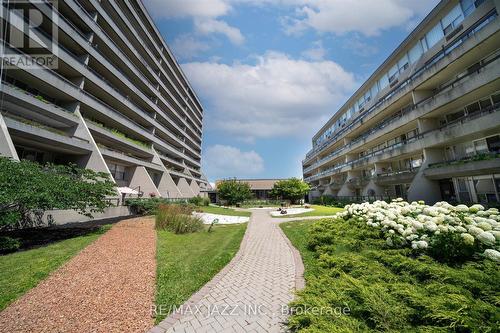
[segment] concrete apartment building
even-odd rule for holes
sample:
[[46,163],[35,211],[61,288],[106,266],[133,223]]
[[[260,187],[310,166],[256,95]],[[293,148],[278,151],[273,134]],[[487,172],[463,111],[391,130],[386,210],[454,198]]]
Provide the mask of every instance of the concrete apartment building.
[[109,173],[124,193],[140,192],[145,196],[183,198],[196,196],[209,185],[201,170],[201,153],[203,109],[191,86],[140,0],[73,0],[39,1],[2,1],[2,57],[27,58],[40,53],[57,55],[57,66],[35,67],[9,64],[2,67],[0,131],[0,154],[14,158],[62,164],[72,162],[82,167]]
[[430,203],[442,200],[450,201],[495,203],[500,201],[500,41],[500,0],[442,0],[373,74],[312,138],[313,147],[303,161],[303,179],[313,186],[312,198],[324,195],[339,197],[404,197],[411,201],[422,199]]

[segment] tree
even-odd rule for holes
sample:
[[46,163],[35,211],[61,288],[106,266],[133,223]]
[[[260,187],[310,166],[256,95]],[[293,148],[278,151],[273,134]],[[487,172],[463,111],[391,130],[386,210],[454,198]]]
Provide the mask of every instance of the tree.
[[49,164],[43,165],[25,160],[21,161],[15,161],[5,157],[0,157],[0,230],[18,228],[39,226],[43,224],[42,218],[45,211],[55,209],[72,209],[83,215],[91,217],[93,212],[101,212],[110,205],[105,199],[109,196],[116,195],[114,182],[110,179],[108,174],[80,168],[73,165],[66,166]]
[[278,199],[290,200],[292,204],[303,198],[310,190],[310,186],[303,181],[297,178],[291,178],[289,179],[281,180],[275,183],[270,193],[271,196]]
[[219,196],[222,200],[226,201],[228,205],[233,205],[244,202],[246,200],[252,198],[252,193],[249,184],[244,182],[240,182],[235,179],[230,179],[228,180],[223,180],[217,184],[217,191]]

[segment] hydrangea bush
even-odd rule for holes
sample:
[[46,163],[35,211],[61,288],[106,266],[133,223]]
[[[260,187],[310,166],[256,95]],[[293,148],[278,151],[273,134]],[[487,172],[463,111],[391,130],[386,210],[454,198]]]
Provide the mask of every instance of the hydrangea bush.
[[374,228],[380,229],[381,236],[385,238],[389,247],[409,247],[418,252],[428,251],[435,257],[448,260],[465,259],[476,254],[500,263],[500,215],[498,209],[494,208],[486,209],[480,204],[476,204],[469,207],[465,205],[454,206],[446,202],[439,202],[432,206],[427,205],[422,201],[409,203],[400,198],[388,203],[380,200],[373,203],[352,204],[346,206],[344,211],[337,214],[340,218],[365,224]]

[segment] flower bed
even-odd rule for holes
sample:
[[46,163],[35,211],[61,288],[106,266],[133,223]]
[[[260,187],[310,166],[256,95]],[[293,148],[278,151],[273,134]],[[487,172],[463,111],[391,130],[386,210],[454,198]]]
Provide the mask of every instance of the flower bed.
[[400,199],[396,199],[389,203],[382,201],[377,201],[371,204],[367,203],[347,205],[344,211],[335,215],[346,220],[358,221],[371,227],[380,229],[382,237],[385,237],[388,247],[410,247],[416,251],[426,251],[434,257],[446,261],[463,261],[479,254],[489,259],[500,262],[500,215],[498,209],[492,208],[486,210],[483,206],[478,204],[470,206],[462,205],[454,206],[446,202],[439,202],[432,206],[425,205],[423,201],[408,203]]

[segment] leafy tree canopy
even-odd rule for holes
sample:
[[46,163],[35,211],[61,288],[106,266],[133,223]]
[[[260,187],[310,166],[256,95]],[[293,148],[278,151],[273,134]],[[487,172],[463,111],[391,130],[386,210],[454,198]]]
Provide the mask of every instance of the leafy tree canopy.
[[235,179],[231,179],[227,180],[223,180],[217,184],[217,191],[220,198],[225,201],[230,205],[233,205],[244,202],[244,201],[252,198],[252,193],[250,187],[248,183],[238,181]]
[[46,210],[59,209],[71,209],[89,217],[94,212],[101,212],[110,205],[105,199],[109,196],[116,195],[114,182],[110,179],[108,174],[80,168],[73,165],[57,165],[49,164],[43,165],[25,160],[17,161],[4,157],[0,157],[0,230],[14,228],[41,226],[43,214]]
[[289,179],[281,180],[275,183],[270,193],[271,196],[278,199],[290,200],[292,204],[295,203],[299,200],[303,198],[310,190],[310,186],[306,183],[300,179],[296,178],[291,178]]

